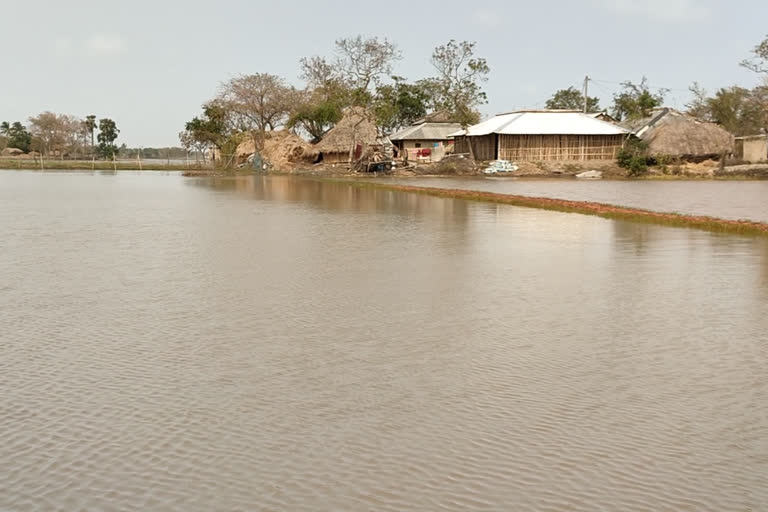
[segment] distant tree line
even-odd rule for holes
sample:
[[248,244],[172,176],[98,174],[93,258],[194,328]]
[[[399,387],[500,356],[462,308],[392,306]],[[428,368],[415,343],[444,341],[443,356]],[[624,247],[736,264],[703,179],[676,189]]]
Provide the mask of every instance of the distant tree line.
[[14,148],[26,153],[35,152],[47,157],[69,157],[74,158],[96,156],[109,159],[118,153],[117,141],[119,130],[113,120],[106,118],[96,121],[96,116],[90,114],[83,119],[70,115],[47,111],[29,118],[26,126],[19,121],[12,122],[4,121],[0,125],[0,149]]
[[345,108],[356,107],[375,123],[383,134],[389,134],[432,112],[442,111],[448,119],[466,126],[476,123],[480,118],[478,108],[488,100],[482,87],[490,71],[487,61],[475,55],[476,43],[452,40],[435,48],[430,60],[435,76],[415,81],[393,74],[395,65],[403,56],[397,45],[385,38],[357,36],[336,40],[333,57],[314,56],[300,59],[299,68],[304,85],[298,88],[287,84],[283,78],[267,73],[241,75],[221,84],[218,94],[202,106],[202,113],[187,122],[179,136],[182,146],[203,154],[212,149],[231,154],[239,143],[248,138],[253,139],[255,147],[261,147],[268,132],[281,128],[291,129],[317,142],[342,119]]
[[184,159],[188,156],[188,152],[185,148],[179,147],[151,147],[131,148],[124,146],[120,146],[119,153],[122,159],[152,159],[156,160],[167,159],[177,160]]

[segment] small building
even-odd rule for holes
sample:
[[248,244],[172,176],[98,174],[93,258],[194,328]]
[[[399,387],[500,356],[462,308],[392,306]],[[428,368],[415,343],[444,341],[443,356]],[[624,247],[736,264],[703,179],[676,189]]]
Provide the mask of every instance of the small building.
[[600,120],[612,123],[618,123],[619,121],[608,113],[607,111],[603,111],[601,112],[589,113],[588,115]]
[[739,159],[743,160],[750,163],[756,163],[768,160],[768,135],[755,135],[751,136],[735,137],[735,147],[734,156]]
[[377,144],[378,132],[372,114],[359,107],[346,109],[342,118],[311,150],[315,156],[315,161],[329,164],[350,163],[350,154],[360,156],[367,146]]
[[688,161],[702,161],[732,154],[734,149],[734,137],[728,132],[717,124],[703,121],[670,108],[661,108],[653,111],[648,118],[623,123],[624,127],[631,130],[636,136],[647,144],[649,155],[670,157]]
[[440,161],[453,144],[452,134],[462,129],[461,124],[449,122],[447,117],[441,113],[435,113],[416,121],[413,125],[393,134],[389,138],[402,156],[406,151],[409,160],[426,159],[430,161]]
[[540,161],[557,160],[610,160],[616,158],[626,139],[629,135],[629,131],[617,125],[598,119],[592,115],[574,111],[552,110],[534,110],[501,114],[471,127],[466,132],[460,131],[455,134],[455,153],[470,153],[470,143],[476,160]]

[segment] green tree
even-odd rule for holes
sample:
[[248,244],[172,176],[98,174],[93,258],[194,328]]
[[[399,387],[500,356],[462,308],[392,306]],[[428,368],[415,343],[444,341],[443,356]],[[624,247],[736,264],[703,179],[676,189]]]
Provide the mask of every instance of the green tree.
[[487,95],[482,89],[482,83],[487,81],[490,68],[486,60],[475,56],[476,42],[459,42],[452,40],[446,44],[436,47],[433,52],[431,62],[437,72],[437,76],[422,81],[421,85],[429,91],[433,98],[433,106],[435,110],[442,110],[448,112],[454,121],[466,127],[479,121],[480,116],[477,108],[487,102]]
[[11,124],[6,121],[1,123],[0,124],[0,132],[6,139],[7,147],[18,149],[26,153],[29,152],[32,142],[32,136],[22,124],[17,121]]
[[229,137],[230,133],[230,125],[228,112],[219,104],[215,102],[209,102],[203,106],[203,114],[199,117],[195,117],[190,121],[185,124],[185,130],[179,134],[180,141],[184,147],[188,149],[193,148],[203,155],[205,161],[205,152],[212,148],[221,149]]
[[639,84],[628,81],[622,83],[623,91],[614,95],[614,103],[612,111],[614,117],[620,120],[626,120],[641,119],[650,116],[653,109],[662,106],[667,89],[659,89],[655,94],[651,90],[646,77],[644,76]]
[[304,100],[300,102],[294,109],[286,126],[291,129],[299,129],[304,131],[311,137],[313,142],[317,142],[337,123],[341,120],[343,113],[340,104],[332,100],[327,100],[320,97],[315,97],[312,93],[308,93]]
[[117,155],[119,149],[115,143],[116,140],[120,131],[117,127],[115,122],[108,118],[104,118],[99,121],[99,132],[97,139],[99,143],[98,148],[99,155],[106,159],[110,159]]
[[376,95],[374,99],[374,108],[377,124],[384,134],[389,134],[413,123],[427,114],[431,98],[427,89],[422,83],[407,83],[403,77],[392,76],[393,83],[381,85],[376,89]]
[[766,112],[760,97],[760,88],[752,90],[737,86],[725,88],[720,88],[713,97],[707,99],[707,107],[710,119],[719,124],[728,131],[737,136],[759,134],[763,129],[768,128],[766,121]]
[[[582,92],[573,87],[559,90],[546,102],[546,109],[567,110],[583,110],[584,104],[584,97]],[[599,101],[598,97],[587,97],[587,113],[600,112]]]

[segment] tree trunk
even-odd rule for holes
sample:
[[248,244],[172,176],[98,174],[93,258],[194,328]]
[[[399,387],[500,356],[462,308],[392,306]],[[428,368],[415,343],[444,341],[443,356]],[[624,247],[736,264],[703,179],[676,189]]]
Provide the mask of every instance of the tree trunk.
[[476,161],[475,155],[472,143],[472,139],[468,135],[464,137],[467,139],[467,143],[469,151],[471,161],[474,162]]

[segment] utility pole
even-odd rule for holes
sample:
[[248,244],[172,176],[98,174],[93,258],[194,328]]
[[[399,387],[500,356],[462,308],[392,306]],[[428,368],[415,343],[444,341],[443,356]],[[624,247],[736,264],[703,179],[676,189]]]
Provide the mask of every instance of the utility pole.
[[588,84],[590,79],[588,75],[586,75],[584,80],[583,91],[584,98],[583,99],[583,111],[586,115],[588,108]]

